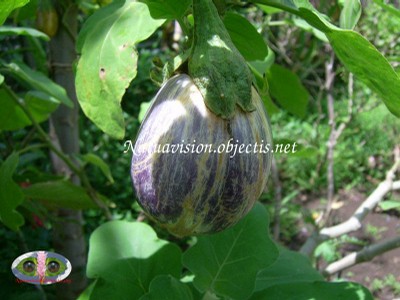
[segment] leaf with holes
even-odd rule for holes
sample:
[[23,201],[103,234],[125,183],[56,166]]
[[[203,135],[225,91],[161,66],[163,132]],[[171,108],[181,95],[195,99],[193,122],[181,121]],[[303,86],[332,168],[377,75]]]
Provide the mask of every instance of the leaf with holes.
[[245,299],[250,296],[254,289],[255,285],[256,275],[260,270],[265,268],[272,264],[278,257],[278,251],[275,245],[268,235],[268,214],[265,208],[258,202],[250,213],[236,225],[222,232],[212,235],[198,237],[198,242],[191,248],[184,253],[183,259],[183,263],[189,270],[195,274],[194,284],[196,288],[202,292],[210,291],[218,295],[235,299]]
[[128,0],[124,1],[120,0],[102,8],[92,15],[85,23],[79,35],[76,48],[81,55],[77,66],[76,81],[76,89],[79,102],[86,116],[90,119],[101,129],[112,137],[120,139],[124,137],[125,129],[122,109],[120,103],[124,94],[132,79],[136,77],[138,55],[134,45],[148,38],[165,20],[152,20],[147,4]]

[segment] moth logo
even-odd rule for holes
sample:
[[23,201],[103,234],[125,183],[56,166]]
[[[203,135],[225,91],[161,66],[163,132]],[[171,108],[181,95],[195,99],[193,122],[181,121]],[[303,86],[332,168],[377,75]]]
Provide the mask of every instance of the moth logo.
[[23,254],[14,260],[11,267],[13,274],[17,277],[19,281],[39,285],[47,285],[60,282],[67,278],[72,269],[71,264],[68,259],[59,254],[46,251],[34,251]]

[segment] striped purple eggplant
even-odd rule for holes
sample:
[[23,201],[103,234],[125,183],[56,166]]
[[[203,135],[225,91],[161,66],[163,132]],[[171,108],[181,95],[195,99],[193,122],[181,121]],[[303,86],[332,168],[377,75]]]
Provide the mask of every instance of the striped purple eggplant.
[[183,74],[172,77],[164,84],[155,97],[142,123],[134,148],[131,169],[131,176],[139,203],[148,216],[177,236],[218,232],[236,223],[251,209],[265,187],[269,173],[272,156],[270,150],[272,139],[268,118],[261,99],[256,90],[252,87],[252,103],[256,109],[252,112],[245,112],[238,107],[234,117],[228,120],[219,117],[209,110],[205,104],[202,94],[189,76]]

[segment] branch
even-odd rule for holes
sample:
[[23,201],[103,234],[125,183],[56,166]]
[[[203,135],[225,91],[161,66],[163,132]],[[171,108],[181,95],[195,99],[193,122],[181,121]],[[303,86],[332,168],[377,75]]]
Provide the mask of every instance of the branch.
[[320,232],[314,232],[308,239],[305,244],[301,247],[300,252],[308,256],[312,254],[317,246],[324,241],[330,239],[335,238],[353,231],[360,229],[362,225],[362,222],[369,212],[373,210],[378,203],[382,200],[385,195],[391,191],[400,190],[400,180],[393,182],[393,178],[396,171],[400,165],[400,159],[396,158],[396,161],[393,166],[388,172],[384,181],[380,183],[376,189],[372,193],[358,208],[352,216],[346,221],[335,226],[323,228]]
[[400,236],[399,236],[392,239],[386,240],[379,243],[373,244],[364,248],[364,249],[359,252],[355,252],[351,253],[339,260],[333,263],[328,265],[323,272],[323,276],[328,276],[332,275],[357,264],[371,260],[375,257],[381,254],[392,250],[400,247]]

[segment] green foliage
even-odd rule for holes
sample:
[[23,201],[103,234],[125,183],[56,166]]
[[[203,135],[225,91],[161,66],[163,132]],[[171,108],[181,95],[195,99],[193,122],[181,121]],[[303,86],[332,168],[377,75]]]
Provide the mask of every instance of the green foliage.
[[89,252],[87,270],[88,277],[96,279],[95,287],[93,287],[90,299],[138,299],[148,291],[151,282],[156,275],[168,274],[179,279],[181,272],[181,253],[178,247],[163,240],[158,239],[155,233],[151,227],[142,223],[130,223],[122,221],[113,221],[105,224],[96,229],[91,236],[89,243]]
[[340,27],[344,29],[348,29],[353,30],[356,25],[361,15],[362,8],[361,5],[360,0],[341,0],[339,1],[343,8],[340,15]]
[[280,254],[277,260],[271,265],[265,269],[261,270],[257,275],[255,292],[261,291],[275,285],[292,283],[307,282],[322,281],[323,279],[322,275],[312,266],[308,258],[301,254],[281,247],[279,250]]
[[191,3],[191,0],[168,0],[164,1],[152,0],[141,0],[141,2],[145,2],[148,7],[152,18],[157,19],[176,19],[180,20],[188,10]]
[[393,274],[388,274],[382,279],[376,278],[372,281],[371,286],[372,291],[377,291],[385,289],[383,288],[387,288],[391,289],[396,296],[400,295],[400,284],[396,278]]
[[109,167],[105,162],[105,161],[98,156],[92,153],[89,153],[84,155],[83,154],[82,158],[84,162],[91,164],[98,167],[109,181],[112,185],[114,182],[114,180],[112,176],[111,171]]
[[22,63],[14,62],[12,63],[4,65],[5,71],[18,80],[24,85],[26,85],[30,88],[44,93],[52,97],[66,105],[68,107],[72,108],[73,104],[67,95],[65,89],[54,82],[42,73],[34,70]]
[[175,278],[170,275],[159,275],[153,279],[151,283],[149,288],[149,292],[140,298],[140,300],[157,300],[161,299],[170,300],[193,300],[193,296],[191,291],[189,287]]
[[[2,107],[0,114],[0,130],[14,130],[23,128],[32,124],[31,122],[24,112],[18,105],[12,95],[10,95],[10,91],[0,88],[0,104]],[[40,123],[48,119],[51,113],[59,106],[60,102],[55,98],[45,93],[37,91],[31,91],[26,93],[23,100],[25,105],[36,122]]]
[[5,26],[1,26],[0,29],[0,36],[11,35],[20,35],[34,37],[42,39],[46,41],[49,41],[49,37],[47,35],[42,32],[32,28],[28,27],[21,27]]
[[[73,184],[69,181],[63,180],[57,181],[41,182],[33,184],[28,187],[23,189],[24,194],[28,198],[39,201],[51,208],[63,207],[67,208],[76,209],[84,209],[95,208],[97,207],[93,202],[89,196],[87,195],[86,190],[79,186]],[[101,200],[105,200],[104,198]]]
[[268,55],[268,48],[264,41],[262,37],[248,20],[239,14],[229,12],[224,15],[223,21],[224,25],[228,31],[233,43],[239,51],[244,58],[248,61],[252,61],[259,60],[263,61]]
[[142,3],[120,0],[102,8],[89,18],[80,32],[76,47],[81,56],[77,65],[76,82],[77,96],[83,111],[96,125],[106,133],[115,138],[122,139],[125,134],[125,127],[123,115],[120,103],[127,87],[137,73],[137,52],[135,47],[137,43],[148,38],[165,20],[152,20],[147,5]]
[[[267,73],[267,77],[269,85],[270,91],[271,96],[286,110],[291,113],[301,118],[305,116],[308,103],[310,97],[307,91],[301,83],[299,79],[294,73],[287,69],[281,66],[273,64]],[[291,88],[286,88],[289,86]]]
[[[211,291],[217,294],[236,299],[244,299],[251,295],[254,288],[254,284],[257,272],[271,264],[277,257],[278,253],[275,246],[267,235],[268,221],[268,216],[265,208],[258,203],[249,214],[235,226],[220,233],[209,236],[199,237],[196,244],[183,255],[183,262],[186,267],[195,274],[194,286],[202,292]],[[257,247],[252,247],[254,241],[257,241]]]
[[363,82],[381,97],[385,104],[392,113],[400,118],[400,78],[385,58],[371,43],[358,33],[348,30],[342,30],[330,23],[310,4],[308,0],[297,1],[287,0],[253,0],[252,2],[274,6],[295,14],[303,18],[311,25],[326,34],[333,49],[338,57],[349,71],[353,73]]
[[[261,204],[257,204],[245,218],[233,227],[217,234],[198,237],[194,245],[183,254],[183,264],[188,270],[185,277],[181,278],[182,267],[180,259],[181,254],[177,246],[157,238],[155,232],[146,224],[135,222],[112,221],[102,225],[93,232],[91,237],[87,273],[88,277],[96,279],[94,286],[90,286],[84,293],[86,299],[110,299],[172,299],[249,299],[264,299],[268,294],[275,295],[272,299],[307,299],[312,296],[320,300],[323,294],[332,294],[332,299],[372,299],[368,291],[360,285],[352,283],[325,283],[322,277],[301,254],[277,247],[268,236],[268,216],[265,209]],[[295,294],[299,298],[292,298]],[[278,248],[280,253],[278,258]]]
[[373,300],[372,296],[366,288],[354,283],[348,282],[333,283],[329,282],[320,282],[305,282],[287,283],[273,286],[262,291],[255,293],[251,299],[257,300],[278,299],[303,300],[309,299],[320,300],[335,300],[339,299],[344,300]]
[[0,0],[0,26],[4,23],[9,14],[15,9],[22,6],[26,5],[30,0],[12,0],[14,1],[6,0]]
[[7,158],[7,159],[0,167],[0,187],[1,185],[0,194],[0,221],[5,225],[11,229],[17,231],[24,223],[24,219],[20,213],[16,211],[16,207],[22,203],[23,199],[23,194],[19,186],[13,181],[12,177],[16,169],[18,164],[19,158],[18,154],[14,153]]
[[[29,248],[49,248],[54,208],[85,209],[85,229],[91,233],[87,274],[94,281],[78,299],[302,299],[372,299],[370,293],[362,286],[347,282],[326,282],[306,258],[297,253],[277,246],[268,237],[268,215],[259,203],[250,214],[235,226],[218,234],[177,241],[159,228],[136,222],[116,221],[105,223],[91,196],[96,195],[107,207],[113,206],[112,214],[115,219],[135,220],[141,208],[133,200],[129,175],[130,153],[124,154],[123,143],[113,143],[110,137],[123,138],[125,130],[133,141],[148,102],[156,92],[148,77],[152,58],[157,54],[165,61],[176,55],[175,50],[168,50],[169,25],[163,26],[164,19],[177,20],[182,27],[184,36],[178,44],[192,41],[191,31],[190,0],[140,1],[117,0],[99,10],[92,1],[79,1],[82,20],[91,12],[96,11],[84,24],[79,36],[77,48],[81,55],[77,68],[76,84],[80,103],[84,112],[93,122],[80,118],[82,152],[88,154],[77,156],[77,167],[82,174],[87,174],[94,189],[90,191],[51,174],[48,151],[39,143],[43,141],[15,100],[21,101],[44,131],[49,130],[46,121],[60,104],[73,106],[64,89],[47,77],[47,36],[28,26],[35,15],[35,3],[13,14],[12,26],[0,27],[1,52],[0,97],[0,149],[2,164],[0,168],[0,219],[9,229],[23,231]],[[283,185],[283,199],[281,212],[281,240],[295,247],[300,243],[292,238],[300,232],[299,220],[310,223],[314,222],[298,199],[306,192],[308,196],[321,192],[326,186],[326,144],[330,130],[326,115],[327,109],[317,93],[322,90],[323,80],[323,65],[329,57],[321,50],[330,42],[337,56],[348,70],[355,74],[354,99],[356,112],[340,138],[335,150],[335,187],[370,187],[365,178],[383,179],[387,168],[391,163],[391,150],[398,141],[400,122],[382,105],[378,105],[378,96],[395,115],[400,115],[399,75],[394,72],[388,61],[398,65],[399,38],[397,34],[399,25],[398,10],[380,0],[366,6],[363,16],[357,24],[361,11],[359,1],[345,1],[338,22],[342,28],[351,29],[356,25],[366,38],[352,31],[340,29],[328,21],[332,14],[323,15],[305,0],[255,0],[250,2],[271,5],[262,7],[267,16],[252,6],[230,7],[222,21],[233,42],[252,70],[258,88],[269,113],[276,112],[272,120],[276,142],[287,140],[301,142],[302,148],[297,154],[276,156]],[[334,95],[338,123],[348,117],[346,72],[337,61]],[[0,239],[5,242],[0,263],[0,281],[5,278],[3,270],[9,269],[9,261],[18,256],[20,240],[16,233],[5,228],[0,228]],[[339,246],[345,243],[364,243],[349,239],[339,239],[320,244],[315,256],[330,262],[340,257]],[[42,297],[36,290],[5,285],[7,289],[0,292],[1,299],[33,299]],[[17,7],[28,1],[0,1],[0,24]],[[373,281],[373,291],[388,287],[398,291],[394,276]],[[381,202],[382,210],[399,209],[397,198]],[[275,26],[264,28],[269,21],[291,26],[291,33]],[[371,236],[382,234],[381,228],[366,227]],[[375,168],[367,165],[372,156],[377,162]],[[280,35],[286,36],[283,44],[273,39]],[[36,224],[37,218],[44,219],[46,228]],[[293,13],[295,18],[286,17],[281,11]],[[291,35],[295,36],[296,47],[291,47]],[[367,39],[375,45],[388,59],[384,58]],[[270,202],[270,193],[262,199]],[[159,239],[157,235],[176,243]],[[98,127],[108,134],[99,133]]]

